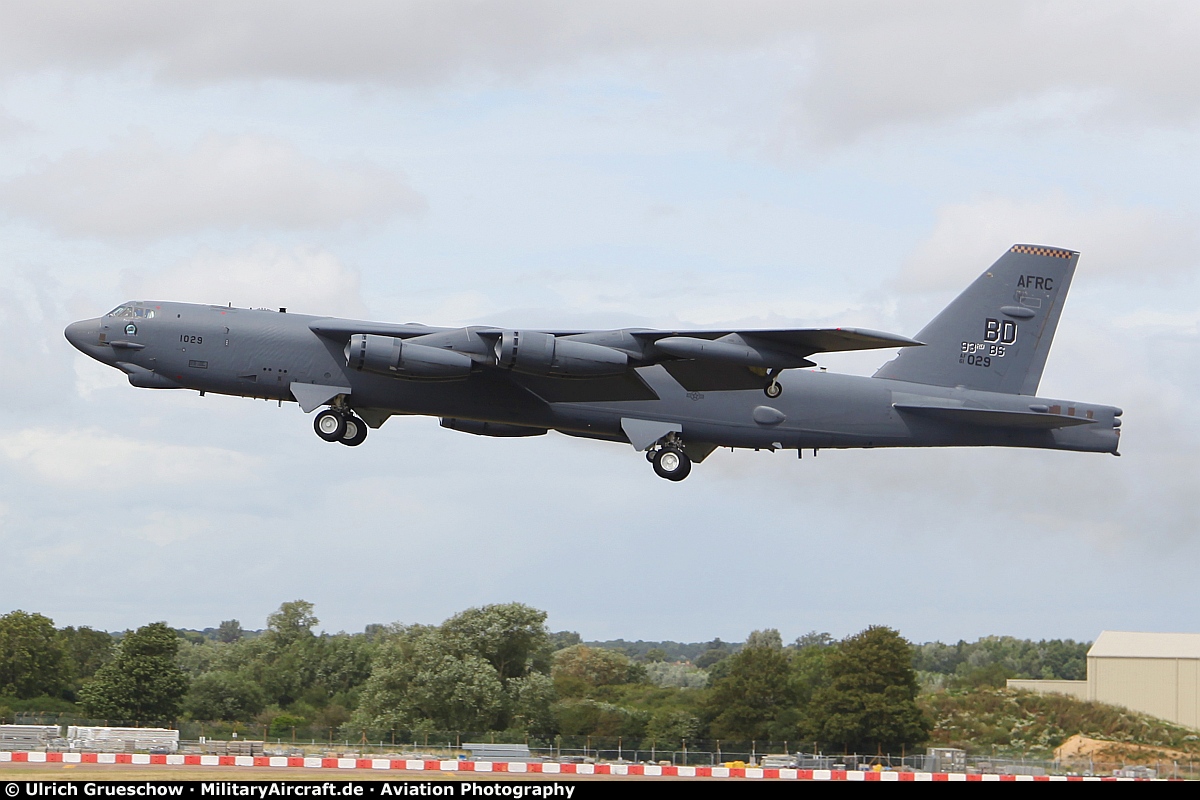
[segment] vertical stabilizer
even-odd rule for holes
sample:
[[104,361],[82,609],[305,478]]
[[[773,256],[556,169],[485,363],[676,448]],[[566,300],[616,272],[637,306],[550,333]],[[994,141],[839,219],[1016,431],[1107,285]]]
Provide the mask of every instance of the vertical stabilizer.
[[906,349],[876,372],[875,377],[941,386],[961,386],[971,389],[1016,394],[1036,394],[1078,258],[1078,252],[1052,247],[1018,244],[1011,248],[914,337],[926,346]]

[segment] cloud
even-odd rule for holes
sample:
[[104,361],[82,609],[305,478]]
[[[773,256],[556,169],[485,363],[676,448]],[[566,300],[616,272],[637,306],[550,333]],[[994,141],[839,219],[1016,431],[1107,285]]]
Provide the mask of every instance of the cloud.
[[288,229],[331,228],[353,221],[375,222],[421,209],[424,203],[400,175],[362,162],[320,162],[307,157],[287,142],[265,137],[208,135],[188,150],[171,149],[145,134],[134,134],[103,151],[76,150],[53,161],[44,161],[0,186],[0,210],[12,215],[31,218],[71,237],[158,237],[211,229]]
[[0,107],[0,141],[5,141],[28,135],[36,132],[36,128],[28,123],[13,116]]
[[207,251],[167,269],[156,272],[130,271],[122,276],[121,287],[127,297],[136,298],[268,308],[285,307],[294,312],[353,317],[365,316],[366,308],[362,298],[360,272],[341,263],[334,255],[321,249],[301,247],[289,250],[270,245],[263,245],[233,255]]
[[80,71],[139,66],[165,80],[191,83],[275,79],[428,87],[461,81],[521,80],[529,76],[601,61],[626,66],[644,80],[647,66],[687,57],[766,52],[779,57],[793,77],[794,121],[814,137],[835,141],[893,124],[929,122],[1001,108],[1016,119],[1074,121],[1080,118],[1191,120],[1200,110],[1200,51],[1193,45],[1200,33],[1200,9],[1185,0],[1137,5],[1079,0],[1029,0],[1000,4],[938,0],[897,4],[844,0],[837,2],[630,0],[580,5],[543,0],[485,3],[468,0],[352,0],[334,5],[314,2],[272,2],[119,0],[99,6],[47,1],[4,4],[0,12],[0,71],[16,74],[46,69]]
[[811,76],[799,99],[835,135],[851,135],[886,124],[928,120],[1004,107],[1017,118],[1034,119],[1100,114],[1110,117],[1139,117],[1146,113],[1167,118],[1193,118],[1200,107],[1200,92],[1193,77],[1200,68],[1200,54],[1193,45],[1200,27],[1200,9],[1186,1],[1134,6],[1126,3],[1071,0],[994,4],[941,0],[912,4],[848,3],[830,11],[818,37]]
[[1117,280],[1144,281],[1147,277],[1165,280],[1195,268],[1200,248],[1200,224],[1187,214],[1154,208],[1109,205],[1084,207],[1062,196],[1054,195],[1035,200],[987,198],[941,207],[933,231],[905,263],[895,287],[904,291],[959,290],[1015,243],[1045,244],[1081,251],[1081,268],[1090,276],[1103,276]]
[[165,78],[190,82],[235,79],[292,78],[322,81],[366,81],[405,85],[429,85],[473,73],[515,75],[595,56],[716,44],[745,44],[778,36],[804,18],[803,10],[778,0],[733,5],[716,2],[634,2],[626,0],[594,5],[563,4],[552,0],[519,0],[507,3],[481,3],[470,0],[352,0],[333,6],[317,2],[183,2],[165,5],[146,0],[121,0],[96,9],[52,1],[47,3],[7,4],[0,15],[0,66],[10,70],[115,68],[130,64],[146,65]]
[[34,428],[0,434],[0,455],[20,466],[30,469],[41,480],[54,484],[103,486],[105,480],[119,481],[127,477],[143,485],[179,484],[214,481],[214,475],[224,482],[241,482],[251,479],[257,459],[234,451],[208,446],[185,446],[137,441],[94,430],[73,430]]

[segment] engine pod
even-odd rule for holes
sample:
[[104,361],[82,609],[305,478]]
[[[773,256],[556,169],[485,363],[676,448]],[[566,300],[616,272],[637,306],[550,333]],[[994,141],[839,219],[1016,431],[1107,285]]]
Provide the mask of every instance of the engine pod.
[[503,331],[497,339],[495,347],[496,364],[502,368],[531,375],[566,377],[598,377],[624,374],[628,365],[628,356],[624,352],[600,345],[557,338],[553,334],[525,331]]
[[386,375],[398,378],[434,380],[459,380],[469,376],[473,362],[469,355],[449,350],[409,343],[400,338],[368,334],[356,334],[351,337],[345,349],[346,363],[352,369]]

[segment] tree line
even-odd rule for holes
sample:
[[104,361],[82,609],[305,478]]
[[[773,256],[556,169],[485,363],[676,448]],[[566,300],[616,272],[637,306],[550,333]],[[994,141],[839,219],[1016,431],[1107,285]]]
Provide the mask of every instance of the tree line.
[[548,741],[557,736],[607,736],[665,744],[702,739],[810,742],[827,751],[894,751],[923,744],[933,724],[915,702],[922,685],[980,685],[1036,670],[1034,677],[1071,675],[1086,645],[992,637],[975,643],[912,645],[892,629],[877,625],[841,640],[814,631],[785,646],[777,630],[753,631],[744,643],[583,643],[577,633],[548,631],[545,612],[517,603],[470,608],[437,625],[371,625],[361,634],[316,634],[319,621],[310,602],[284,602],[262,632],[246,632],[235,619],[203,632],[174,630],[162,621],[116,636],[86,628],[56,628],[48,617],[19,611],[0,617],[0,718],[17,710],[63,711],[114,724],[205,720],[213,727],[260,731],[274,738],[338,738],[405,741],[422,733],[457,731]]

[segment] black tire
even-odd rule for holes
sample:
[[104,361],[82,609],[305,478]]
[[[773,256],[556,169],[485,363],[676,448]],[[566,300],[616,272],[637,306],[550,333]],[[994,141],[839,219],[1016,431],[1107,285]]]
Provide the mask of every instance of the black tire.
[[314,429],[318,436],[328,442],[334,442],[342,440],[346,433],[346,418],[340,413],[331,409],[326,409],[317,414],[314,420]]
[[777,381],[771,381],[764,389],[764,394],[769,398],[774,399],[780,397],[783,392],[783,386]]
[[363,443],[367,437],[368,428],[364,422],[356,416],[351,415],[345,418],[345,435],[338,441],[342,444],[348,446],[357,446]]
[[665,479],[678,482],[686,478],[691,471],[691,460],[682,450],[672,447],[664,447],[655,454],[653,461],[653,467],[656,474]]
[[652,448],[645,451],[646,460],[652,464],[653,464],[656,456],[657,450]]

